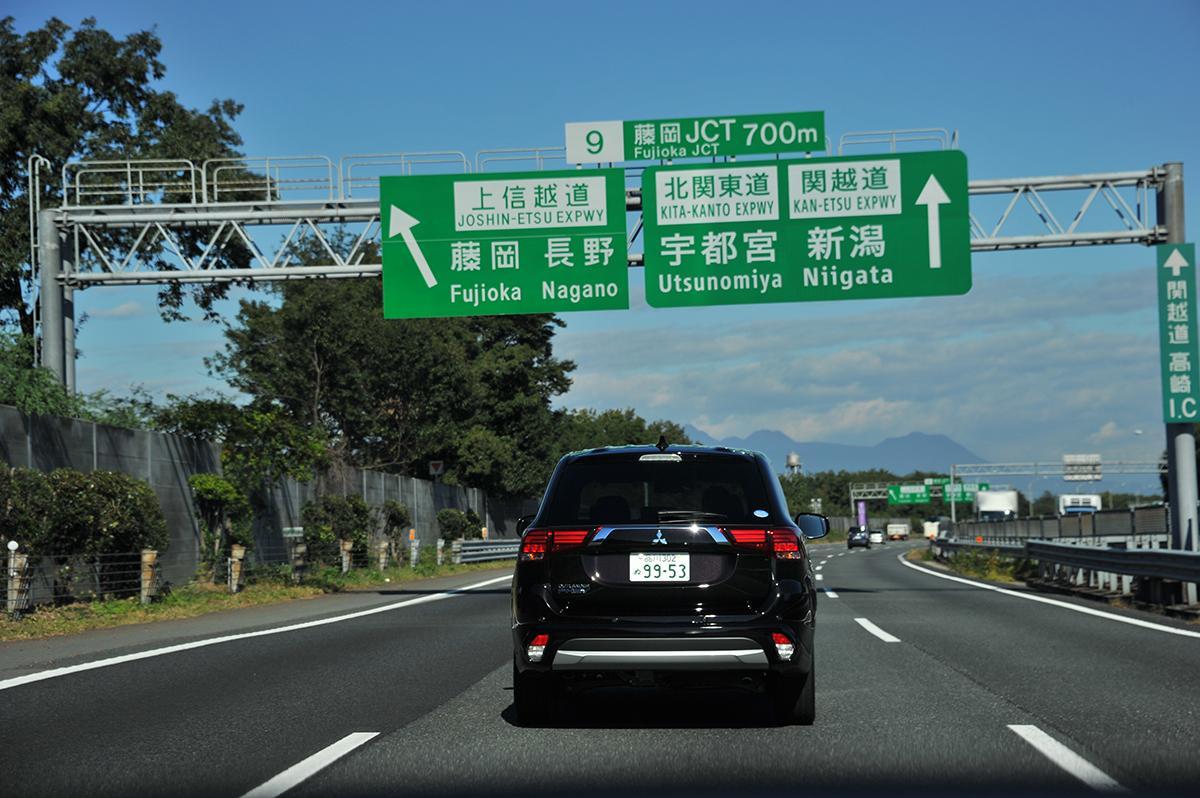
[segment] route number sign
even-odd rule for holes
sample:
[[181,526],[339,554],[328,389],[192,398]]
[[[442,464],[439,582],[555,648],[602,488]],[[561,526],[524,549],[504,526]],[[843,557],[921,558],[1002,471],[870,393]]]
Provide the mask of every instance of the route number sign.
[[733,156],[737,155],[812,152],[826,150],[823,112],[793,112],[773,114],[701,117],[649,120],[567,123],[565,130],[567,161],[574,164]]

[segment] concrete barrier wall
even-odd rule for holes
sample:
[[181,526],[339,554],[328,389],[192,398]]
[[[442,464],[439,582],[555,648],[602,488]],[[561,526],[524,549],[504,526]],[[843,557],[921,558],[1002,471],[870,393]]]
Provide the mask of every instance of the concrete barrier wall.
[[[221,473],[219,444],[151,431],[119,428],[81,420],[47,416],[29,416],[10,406],[0,405],[0,457],[10,466],[30,467],[45,471],[66,467],[82,471],[113,470],[146,480],[157,494],[171,535],[168,550],[160,555],[162,578],[170,583],[184,583],[195,573],[202,536],[194,514],[188,480],[195,473]],[[287,479],[273,489],[255,521],[256,544],[271,548],[283,546],[282,527],[301,526],[302,505],[322,492],[361,496],[371,506],[380,506],[387,500],[397,500],[408,506],[418,538],[430,544],[438,536],[436,513],[443,508],[475,509],[494,537],[514,536],[516,517],[536,510],[536,502],[490,502],[483,491],[415,478],[345,467],[306,484]]]

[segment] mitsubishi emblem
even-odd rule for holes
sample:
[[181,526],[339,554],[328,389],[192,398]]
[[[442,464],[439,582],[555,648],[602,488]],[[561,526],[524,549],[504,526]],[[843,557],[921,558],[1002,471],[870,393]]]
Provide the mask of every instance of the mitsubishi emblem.
[[656,537],[652,540],[652,544],[659,544],[666,545],[668,542],[663,535],[661,529],[657,530]]

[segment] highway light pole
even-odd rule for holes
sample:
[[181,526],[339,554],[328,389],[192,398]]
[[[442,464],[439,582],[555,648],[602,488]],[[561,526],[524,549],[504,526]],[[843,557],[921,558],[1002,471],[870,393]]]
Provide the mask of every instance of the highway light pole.
[[[1171,507],[1172,538],[1174,547],[1200,550],[1200,529],[1197,524],[1197,479],[1195,449],[1195,429],[1192,423],[1166,424],[1166,437],[1168,460],[1168,497]],[[1183,164],[1179,162],[1165,163],[1165,177],[1158,191],[1158,205],[1159,219],[1165,223],[1167,243],[1185,243],[1184,195],[1183,190]],[[1195,290],[1194,276],[1189,285]]]

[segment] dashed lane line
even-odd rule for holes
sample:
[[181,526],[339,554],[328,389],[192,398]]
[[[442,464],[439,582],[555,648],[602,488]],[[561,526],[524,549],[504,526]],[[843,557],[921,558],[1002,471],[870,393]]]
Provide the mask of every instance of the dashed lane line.
[[867,631],[884,642],[887,643],[896,643],[901,642],[900,639],[882,629],[866,618],[855,618],[854,621]]
[[280,773],[261,785],[244,794],[241,798],[274,798],[291,789],[355,749],[377,736],[379,732],[356,732],[350,734],[333,744],[310,756]]
[[838,594],[833,590],[829,588],[823,588],[824,592],[829,598],[834,599],[838,598]]
[[1011,724],[1007,727],[1018,735],[1053,763],[1094,790],[1109,792],[1125,792],[1125,788],[1105,773],[1076,753],[1034,725],[1017,725]]

